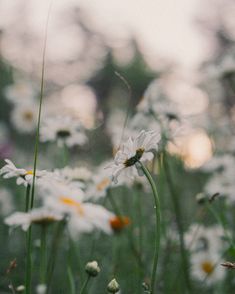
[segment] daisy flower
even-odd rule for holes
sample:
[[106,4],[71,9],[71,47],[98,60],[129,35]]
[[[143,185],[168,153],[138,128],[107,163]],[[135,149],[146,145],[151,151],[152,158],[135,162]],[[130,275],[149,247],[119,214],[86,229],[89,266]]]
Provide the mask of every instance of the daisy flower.
[[44,225],[49,224],[53,222],[62,220],[64,216],[60,213],[57,211],[52,211],[45,207],[40,208],[34,209],[27,213],[20,212],[16,212],[6,218],[5,218],[4,222],[6,225],[15,227],[19,226],[25,231],[27,231],[31,224],[35,224]]
[[160,138],[160,134],[156,132],[152,131],[146,131],[142,130],[136,138],[130,137],[127,142],[122,145],[117,153],[116,153],[113,164],[109,166],[112,170],[112,177],[114,182],[117,183],[119,175],[123,172],[127,176],[133,178],[136,174],[137,169],[136,165],[139,161],[143,162],[153,160],[153,150],[157,149]]
[[37,103],[22,103],[24,104],[15,105],[14,109],[12,110],[10,118],[11,118],[11,122],[17,131],[28,134],[28,133],[32,133],[36,130],[38,117],[38,107]]
[[36,92],[32,84],[22,79],[17,81],[13,84],[9,85],[10,86],[5,87],[4,91],[5,97],[6,95],[7,100],[15,104],[20,104],[23,102],[33,102],[35,98],[36,94]]
[[93,199],[98,199],[106,196],[108,188],[112,185],[112,178],[111,178],[109,170],[105,168],[111,163],[104,163],[96,169],[96,171],[91,179],[90,183],[88,183],[88,187],[86,193],[87,197]]
[[191,264],[192,274],[194,278],[201,281],[205,281],[209,285],[218,281],[224,278],[225,271],[221,267],[219,263],[223,253],[226,249],[226,243],[224,234],[224,230],[219,226],[207,227],[207,228],[199,224],[195,224],[190,227],[189,231],[185,234],[185,238],[186,244],[191,253]]
[[220,259],[217,254],[211,253],[208,251],[204,251],[206,252],[200,252],[192,254],[191,261],[191,268],[192,276],[197,280],[203,282],[205,281],[207,285],[210,285],[220,281],[225,277],[225,270],[221,267],[220,263]]
[[87,138],[84,132],[84,129],[80,121],[69,116],[64,117],[60,116],[52,117],[45,118],[42,122],[40,130],[40,138],[42,142],[57,142],[58,146],[63,147],[61,146],[67,145],[65,146],[71,147],[77,145],[83,145],[87,142]]
[[[16,183],[19,185],[24,184],[22,185],[27,186],[29,183],[31,186],[33,179],[33,170],[28,170],[20,168],[17,168],[13,163],[13,162],[8,159],[5,159],[6,165],[3,166],[0,170],[0,175],[3,175],[3,178],[7,179],[12,178],[16,178]],[[37,169],[36,174],[36,178],[41,178],[45,176],[48,176],[50,173],[45,170],[39,171]]]

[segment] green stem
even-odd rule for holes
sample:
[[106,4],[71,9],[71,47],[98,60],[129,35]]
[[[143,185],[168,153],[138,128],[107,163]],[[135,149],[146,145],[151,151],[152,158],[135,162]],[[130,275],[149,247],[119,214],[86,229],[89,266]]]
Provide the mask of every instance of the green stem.
[[182,262],[186,286],[188,290],[189,293],[192,293],[192,289],[190,279],[189,272],[189,268],[187,254],[185,246],[184,237],[184,231],[182,221],[182,216],[177,194],[175,189],[171,175],[166,153],[164,153],[163,164],[164,165],[165,173],[169,188],[175,212],[177,228],[178,228],[180,245],[180,251]]
[[157,268],[159,253],[160,246],[161,228],[161,218],[160,203],[158,194],[156,186],[150,173],[146,167],[141,163],[143,162],[139,162],[143,172],[148,180],[153,192],[155,207],[156,222],[155,231],[155,241],[154,256],[154,260],[152,269],[151,280],[151,294],[154,294],[155,290],[155,284]]
[[[129,243],[134,256],[136,259],[137,263],[141,270],[143,268],[143,264],[141,258],[141,257],[136,247],[132,236],[130,231],[128,230],[126,230],[128,239],[129,239]],[[117,216],[121,218],[122,214],[120,210],[113,197],[112,196],[110,189],[108,192],[108,198],[116,215]]]
[[55,233],[53,237],[50,253],[48,264],[47,273],[47,289],[46,294],[48,294],[50,289],[51,283],[52,278],[55,266],[57,256],[60,243],[63,231],[67,221],[63,220],[58,223]]
[[90,279],[90,277],[88,274],[87,278],[84,283],[81,289],[80,294],[86,293],[83,291],[85,291],[87,286]]
[[25,212],[28,212],[30,205],[30,188],[31,188],[30,184],[27,184],[26,191],[26,199],[25,208]]
[[[46,46],[47,42],[47,34],[48,28],[49,18],[51,7],[51,1],[50,6],[48,12],[45,31],[45,36],[43,48],[42,65],[41,77],[40,98],[38,116],[38,118],[36,136],[35,144],[34,159],[33,176],[33,180],[30,200],[28,201],[29,207],[26,208],[31,209],[33,208],[34,200],[35,185],[36,171],[37,161],[38,151],[39,139],[39,135],[41,116],[42,103],[44,91],[44,85],[45,63]],[[31,226],[30,226],[27,234],[27,260],[26,265],[27,263],[26,274],[26,287],[25,292],[26,294],[30,294],[31,292],[31,280],[32,272],[31,274],[32,268],[32,257],[31,259],[32,244],[31,235],[32,237],[31,230]]]
[[76,292],[74,277],[72,272],[70,257],[68,263],[67,267],[67,271],[69,283],[70,292],[71,294],[75,294]]
[[31,292],[31,278],[32,272],[31,274],[32,268],[32,255],[31,257],[32,242],[31,238],[32,232],[31,226],[30,226],[27,232],[26,238],[27,240],[27,244],[26,261],[26,269],[25,286],[25,294],[30,294]]
[[40,282],[41,284],[45,284],[46,282],[46,267],[47,263],[46,248],[47,231],[47,227],[46,225],[42,225],[41,228],[41,235],[40,258]]

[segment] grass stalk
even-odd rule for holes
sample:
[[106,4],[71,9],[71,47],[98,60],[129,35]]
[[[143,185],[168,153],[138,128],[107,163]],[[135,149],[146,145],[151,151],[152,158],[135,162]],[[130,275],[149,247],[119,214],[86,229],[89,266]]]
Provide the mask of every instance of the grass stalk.
[[152,177],[150,173],[146,167],[140,162],[139,163],[140,165],[142,170],[148,181],[152,189],[153,195],[154,197],[156,222],[155,231],[155,239],[154,258],[153,265],[152,269],[151,280],[150,290],[151,288],[151,294],[155,294],[155,289],[156,275],[158,262],[160,246],[161,230],[161,218],[160,203],[158,194],[156,186]]

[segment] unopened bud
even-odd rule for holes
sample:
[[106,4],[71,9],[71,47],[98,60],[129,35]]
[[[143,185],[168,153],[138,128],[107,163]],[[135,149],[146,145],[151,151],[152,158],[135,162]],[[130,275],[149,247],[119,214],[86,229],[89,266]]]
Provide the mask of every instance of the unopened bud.
[[23,285],[19,285],[16,289],[17,292],[23,292],[25,290],[25,286]]
[[116,280],[117,279],[114,279],[110,281],[107,287],[108,292],[113,293],[117,293],[119,291],[120,287]]
[[97,261],[91,261],[93,262],[88,262],[85,267],[85,272],[86,270],[87,274],[93,277],[97,276],[99,274],[100,270],[99,266],[98,265]]

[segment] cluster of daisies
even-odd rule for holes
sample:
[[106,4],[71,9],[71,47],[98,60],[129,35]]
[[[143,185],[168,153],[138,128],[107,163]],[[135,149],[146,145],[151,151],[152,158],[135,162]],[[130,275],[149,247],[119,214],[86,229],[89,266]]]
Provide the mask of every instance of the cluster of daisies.
[[[88,233],[93,230],[98,229],[108,234],[117,228],[118,216],[108,210],[96,202],[102,197],[106,196],[113,182],[117,183],[120,176],[120,183],[128,179],[130,180],[138,176],[138,163],[148,161],[153,158],[153,151],[157,148],[160,138],[158,134],[151,131],[141,131],[139,135],[135,138],[130,138],[126,144],[125,142],[116,154],[113,163],[100,167],[100,171],[97,170],[97,176],[92,177],[90,171],[84,168],[78,168],[72,169],[68,167],[52,171],[40,170],[36,170],[35,175],[37,191],[37,201],[39,207],[26,212],[16,212],[6,218],[5,223],[10,226],[20,226],[23,230],[27,230],[31,224],[43,224],[60,221],[66,219],[69,231],[74,238],[78,237],[82,233]],[[16,184],[30,188],[33,184],[34,173],[32,169],[17,168],[10,160],[6,159],[6,164],[1,168],[0,173],[5,179],[12,178],[16,178]],[[122,226],[121,220],[119,225]],[[123,225],[127,223],[126,220]]]
[[[51,170],[36,170],[35,175],[32,168],[17,168],[10,159],[5,160],[6,164],[0,169],[0,174],[6,179],[15,178],[17,185],[22,185],[31,190],[35,178],[36,194],[35,208],[30,210],[10,213],[13,209],[7,190],[0,192],[0,200],[4,205],[5,224],[12,227],[20,227],[26,231],[32,224],[43,225],[48,225],[55,222],[65,221],[71,237],[76,239],[83,233],[90,233],[95,230],[99,230],[107,234],[112,234],[115,230],[119,230],[130,224],[130,219],[126,216],[120,216],[101,205],[102,199],[109,196],[110,189],[123,185],[130,187],[137,183],[141,184],[144,190],[149,192],[149,186],[142,172],[140,162],[145,163],[153,160],[157,150],[160,152],[166,148],[169,141],[173,141],[183,124],[184,120],[176,104],[170,99],[165,91],[162,83],[158,80],[154,80],[147,89],[134,115],[128,122],[128,126],[123,130],[123,118],[113,116],[106,125],[112,142],[114,154],[114,160],[105,162],[92,170],[85,167],[67,167]],[[207,227],[197,224],[193,224],[186,233],[185,240],[187,249],[190,253],[191,272],[195,279],[209,284],[222,280],[225,272],[219,265],[221,257],[226,250],[225,230],[217,226]],[[58,146],[70,148],[77,145],[82,146],[88,142],[86,131],[80,120],[69,115],[61,116],[45,113],[42,117],[40,129],[40,142],[56,142]],[[20,82],[7,87],[5,91],[6,96],[13,107],[11,115],[11,122],[19,132],[30,133],[35,132],[37,125],[38,101],[35,89],[28,84]],[[205,194],[209,196],[219,193],[234,201],[234,177],[235,160],[233,154],[217,156],[202,168],[203,172],[210,174],[204,190]],[[4,198],[8,201],[1,201]]]

